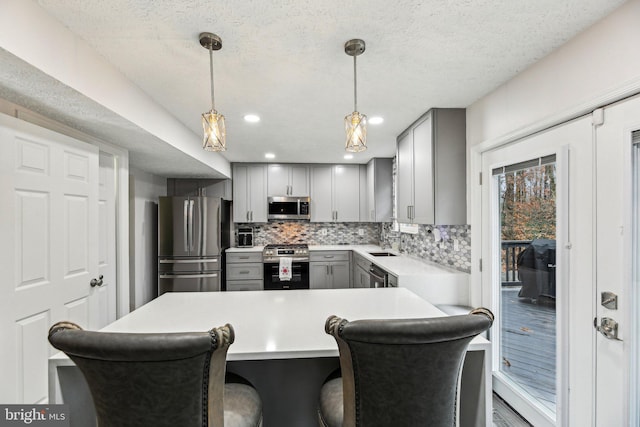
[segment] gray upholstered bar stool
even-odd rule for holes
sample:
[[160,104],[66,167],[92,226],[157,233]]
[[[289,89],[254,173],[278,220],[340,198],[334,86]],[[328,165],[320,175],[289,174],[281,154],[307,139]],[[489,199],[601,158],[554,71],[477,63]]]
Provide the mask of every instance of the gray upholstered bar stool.
[[262,425],[262,409],[260,397],[252,386],[241,384],[225,384],[226,356],[229,345],[234,342],[234,331],[230,324],[206,332],[176,333],[114,333],[85,331],[71,322],[59,322],[52,326],[49,332],[49,341],[56,348],[66,353],[80,369],[88,384],[96,410],[98,427],[177,427],[256,427]]
[[457,388],[466,350],[471,339],[490,328],[494,317],[488,309],[478,308],[465,315],[422,319],[358,320],[351,322],[332,315],[326,320],[325,331],[336,339],[339,348],[342,377],[327,381],[321,389],[318,413],[320,427],[382,427],[455,426]]

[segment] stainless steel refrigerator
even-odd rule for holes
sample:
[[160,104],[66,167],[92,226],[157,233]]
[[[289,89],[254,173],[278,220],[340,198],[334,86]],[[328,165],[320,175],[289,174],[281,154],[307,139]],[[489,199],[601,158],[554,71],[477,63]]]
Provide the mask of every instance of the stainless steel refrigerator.
[[220,291],[223,281],[223,255],[230,242],[230,202],[218,198],[204,197],[161,197],[159,201],[158,214],[158,295],[171,291],[185,292],[202,291]]

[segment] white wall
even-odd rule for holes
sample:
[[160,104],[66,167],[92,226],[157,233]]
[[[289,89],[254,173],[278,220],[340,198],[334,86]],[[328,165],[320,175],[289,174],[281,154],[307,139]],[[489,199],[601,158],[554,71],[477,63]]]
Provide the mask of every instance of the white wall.
[[130,167],[129,193],[130,219],[130,308],[133,310],[152,300],[157,294],[157,210],[158,196],[166,196],[166,178],[159,177]]
[[520,74],[467,108],[467,147],[502,138],[553,118],[572,113],[590,105],[596,100],[604,99],[629,87],[636,87],[640,81],[640,0],[630,0],[614,12]]
[[0,5],[0,48],[8,52],[124,118],[165,142],[210,167],[224,176],[231,177],[230,163],[222,156],[213,152],[206,152],[201,149],[200,135],[195,133],[170,114],[98,53],[84,40],[73,33],[61,23],[48,14],[35,1],[11,1],[1,0]]

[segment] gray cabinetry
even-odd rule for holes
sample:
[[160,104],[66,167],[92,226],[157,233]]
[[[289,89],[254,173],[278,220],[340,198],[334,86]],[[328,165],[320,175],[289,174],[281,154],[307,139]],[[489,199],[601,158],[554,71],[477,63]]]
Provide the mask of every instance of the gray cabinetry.
[[268,196],[309,196],[309,166],[303,165],[269,164],[268,167]]
[[370,282],[369,275],[369,268],[371,263],[363,257],[357,254],[358,253],[353,253],[353,260],[352,265],[353,269],[352,276],[353,277],[352,284],[352,288],[366,288],[370,287],[369,282]]
[[390,222],[392,219],[392,207],[393,203],[392,196],[393,176],[392,163],[392,159],[388,158],[374,158],[369,161],[366,167],[366,216],[361,216],[361,220],[367,222]]
[[266,165],[235,164],[233,168],[233,214],[234,222],[267,222],[267,170]]
[[360,222],[360,170],[359,165],[326,165],[321,166],[312,166],[311,171],[311,222],[329,222],[333,221],[346,222]]
[[399,221],[407,223],[455,225],[453,224],[466,224],[466,122],[464,109],[431,109],[397,138],[397,216]]
[[263,273],[262,252],[243,252],[239,253],[226,253],[226,291],[263,290]]
[[350,269],[350,251],[312,251],[310,255],[309,272],[310,270],[310,289],[326,289],[349,288],[351,272]]

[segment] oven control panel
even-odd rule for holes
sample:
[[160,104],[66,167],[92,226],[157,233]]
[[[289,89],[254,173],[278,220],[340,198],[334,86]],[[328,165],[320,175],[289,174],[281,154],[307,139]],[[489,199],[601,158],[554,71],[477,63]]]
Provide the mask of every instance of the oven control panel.
[[263,251],[263,262],[276,262],[283,257],[290,257],[297,261],[308,261],[309,255],[308,245],[266,245]]

